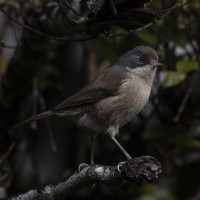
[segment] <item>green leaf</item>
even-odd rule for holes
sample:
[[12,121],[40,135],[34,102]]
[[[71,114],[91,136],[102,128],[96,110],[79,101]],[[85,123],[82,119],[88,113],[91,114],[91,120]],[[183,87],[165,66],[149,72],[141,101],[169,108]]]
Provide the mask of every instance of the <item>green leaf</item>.
[[176,65],[176,68],[178,72],[183,73],[187,73],[194,70],[198,69],[198,64],[197,60],[188,60],[186,61],[178,61]]
[[179,84],[185,79],[186,75],[185,73],[170,71],[165,71],[164,74],[165,77],[164,78],[163,87],[170,87],[175,86]]
[[187,140],[181,143],[181,146],[186,147],[200,148],[200,141],[199,140],[191,139],[189,140]]

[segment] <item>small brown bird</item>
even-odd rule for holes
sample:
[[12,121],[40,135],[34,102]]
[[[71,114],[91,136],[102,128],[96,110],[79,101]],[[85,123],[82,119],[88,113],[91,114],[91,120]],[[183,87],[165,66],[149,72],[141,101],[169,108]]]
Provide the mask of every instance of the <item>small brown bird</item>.
[[72,96],[68,98],[53,109],[39,114],[19,123],[14,126],[14,129],[28,122],[50,116],[52,115],[67,116],[74,118],[80,126],[86,127],[93,130],[94,132],[91,142],[91,163],[93,163],[94,139],[99,132],[104,132],[109,135],[111,139],[115,142],[128,159],[132,158],[119,143],[114,136],[119,133],[119,128],[121,127],[131,120],[144,106],[148,100],[155,75],[157,66],[163,65],[158,62],[158,57],[156,51],[150,47],[146,46],[137,46],[120,57],[114,65],[103,72],[91,83]]

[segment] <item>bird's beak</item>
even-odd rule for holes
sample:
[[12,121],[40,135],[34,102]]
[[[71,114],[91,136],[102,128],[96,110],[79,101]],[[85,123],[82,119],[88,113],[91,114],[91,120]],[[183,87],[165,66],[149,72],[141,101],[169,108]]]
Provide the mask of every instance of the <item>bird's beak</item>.
[[157,66],[162,66],[163,64],[162,63],[155,61],[157,62],[152,63],[152,66],[159,67]]

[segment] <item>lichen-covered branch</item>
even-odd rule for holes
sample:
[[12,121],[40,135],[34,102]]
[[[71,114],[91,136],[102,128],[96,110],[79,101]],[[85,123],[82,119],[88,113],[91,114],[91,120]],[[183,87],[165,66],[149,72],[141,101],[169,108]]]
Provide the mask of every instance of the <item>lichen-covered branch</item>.
[[71,176],[65,180],[55,185],[48,185],[42,188],[38,189],[34,189],[22,194],[16,196],[7,198],[7,200],[34,200],[38,199],[49,200],[60,200],[65,199],[77,191],[81,188],[95,184],[116,185],[120,185],[124,180],[132,182],[151,182],[156,179],[161,172],[161,165],[156,159],[149,156],[143,156],[120,163],[116,166],[89,165],[85,167],[79,172],[75,173]]

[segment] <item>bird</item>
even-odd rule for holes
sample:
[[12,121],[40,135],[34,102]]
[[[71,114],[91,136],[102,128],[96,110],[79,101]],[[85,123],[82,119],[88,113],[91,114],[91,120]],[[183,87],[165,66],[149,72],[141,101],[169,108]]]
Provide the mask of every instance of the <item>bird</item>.
[[76,121],[78,126],[87,128],[93,130],[94,133],[91,137],[91,143],[90,164],[94,164],[94,140],[98,134],[104,132],[112,139],[126,157],[128,159],[133,159],[117,140],[115,136],[119,134],[119,128],[123,126],[135,117],[143,108],[148,101],[157,69],[157,67],[163,65],[158,60],[157,52],[152,48],[148,46],[137,46],[122,55],[121,55],[117,61],[110,67],[109,67],[96,77],[96,79],[87,85],[52,109],[41,113],[25,120],[14,125],[14,128],[18,128],[26,123],[37,120],[54,115],[71,117]]

